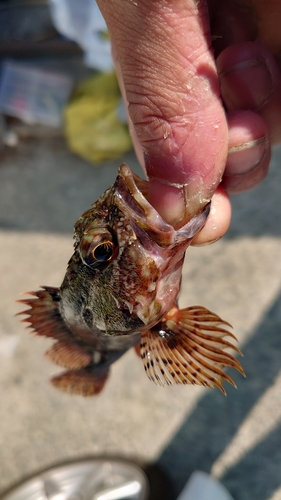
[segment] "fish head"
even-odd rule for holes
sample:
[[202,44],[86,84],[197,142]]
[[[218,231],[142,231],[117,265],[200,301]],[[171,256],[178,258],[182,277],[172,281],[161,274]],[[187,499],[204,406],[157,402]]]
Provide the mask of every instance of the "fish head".
[[65,278],[61,287],[61,313],[68,326],[73,330],[84,327],[107,336],[129,335],[153,325],[175,304],[179,291],[181,279],[181,272],[185,251],[194,236],[204,226],[209,210],[209,206],[184,226],[177,230],[165,221],[147,200],[148,182],[133,174],[129,167],[123,163],[120,167],[116,182],[79,219],[75,225],[75,237],[74,253],[69,262]]

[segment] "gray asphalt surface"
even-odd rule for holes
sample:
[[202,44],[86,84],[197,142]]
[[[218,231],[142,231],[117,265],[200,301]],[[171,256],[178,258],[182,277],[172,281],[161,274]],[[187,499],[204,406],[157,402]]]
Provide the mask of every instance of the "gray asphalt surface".
[[[281,500],[281,494],[281,211],[281,148],[275,148],[270,172],[265,182],[250,193],[239,195],[233,199],[233,220],[228,235],[214,245],[188,249],[180,302],[182,306],[201,304],[216,312],[232,324],[244,356],[242,362],[248,378],[232,373],[239,389],[227,388],[228,397],[224,397],[219,391],[190,387],[160,388],[146,378],[141,362],[131,350],[113,366],[111,378],[100,396],[90,399],[61,394],[49,385],[48,378],[59,371],[42,356],[50,344],[47,339],[34,338],[14,316],[22,307],[14,302],[22,291],[36,289],[38,285],[60,286],[72,248],[73,223],[100,195],[115,178],[118,162],[108,163],[97,168],[72,155],[61,140],[46,140],[24,142],[20,148],[9,152],[0,160],[0,265],[1,287],[0,316],[0,491],[39,469],[61,461],[96,454],[116,454],[158,464],[171,478],[178,494],[194,469],[210,472],[222,481],[236,500]],[[124,159],[137,171],[135,156],[131,154]]]

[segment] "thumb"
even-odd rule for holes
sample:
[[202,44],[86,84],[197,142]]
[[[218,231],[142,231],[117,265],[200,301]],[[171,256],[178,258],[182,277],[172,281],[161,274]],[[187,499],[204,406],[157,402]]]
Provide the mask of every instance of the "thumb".
[[161,0],[98,0],[99,6],[106,20],[118,62],[119,79],[124,91],[135,136],[143,153],[143,161],[149,180],[149,200],[167,221],[177,226],[181,225],[200,210],[212,196],[221,180],[227,154],[228,134],[225,116],[220,99],[219,84],[211,47],[207,7],[206,2],[195,0],[177,0],[173,1]]

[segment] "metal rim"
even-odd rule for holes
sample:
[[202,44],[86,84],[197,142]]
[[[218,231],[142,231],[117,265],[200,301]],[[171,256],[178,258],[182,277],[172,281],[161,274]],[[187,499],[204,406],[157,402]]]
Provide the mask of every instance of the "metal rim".
[[0,500],[127,500],[149,500],[149,482],[145,473],[135,462],[119,457],[100,456],[98,457],[88,457],[59,464],[40,471],[24,479],[4,492],[0,496]]

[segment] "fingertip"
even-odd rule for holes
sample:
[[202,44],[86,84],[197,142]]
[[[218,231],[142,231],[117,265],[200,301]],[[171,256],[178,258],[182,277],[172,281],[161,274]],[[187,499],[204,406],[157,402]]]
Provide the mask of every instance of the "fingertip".
[[221,85],[221,95],[226,108],[229,111],[248,109],[254,111],[260,115],[267,124],[270,136],[271,143],[276,143],[281,141],[281,127],[280,123],[281,103],[281,73],[273,54],[264,46],[257,42],[252,42],[248,41],[233,44],[225,49],[218,57],[216,62]]
[[268,129],[266,124],[262,117],[255,113],[250,111],[237,111],[228,114],[229,136],[229,148],[225,171],[222,183],[225,189],[230,193],[236,193],[245,191],[254,187],[263,180],[267,173],[269,165],[271,152]]
[[257,110],[262,108],[268,101],[274,90],[274,85],[272,72],[272,68],[264,51],[256,42],[242,42],[231,45],[227,48],[218,56],[217,63],[217,67],[220,79],[222,96],[225,104],[229,110],[242,109],[246,109]]
[[239,144],[247,143],[260,137],[268,135],[268,128],[264,120],[256,113],[249,110],[240,110],[227,113],[227,118],[229,133],[229,149]]
[[231,218],[231,204],[227,193],[223,187],[219,186],[216,191],[212,198],[210,214],[204,227],[195,237],[192,242],[192,246],[200,246],[212,243],[218,240],[225,234],[229,227]]

